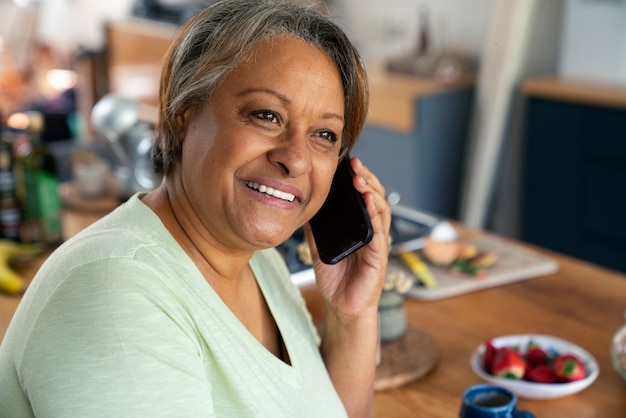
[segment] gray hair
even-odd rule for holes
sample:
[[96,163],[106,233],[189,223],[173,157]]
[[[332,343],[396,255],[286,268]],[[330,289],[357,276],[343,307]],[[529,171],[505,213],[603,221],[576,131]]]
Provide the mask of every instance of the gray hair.
[[344,89],[344,112],[345,124],[343,132],[342,155],[351,149],[359,136],[367,113],[368,99],[368,85],[364,67],[357,51],[343,31],[329,18],[313,7],[305,7],[278,0],[218,0],[200,11],[185,24],[173,42],[165,57],[160,87],[159,119],[152,158],[157,172],[167,173],[180,157],[182,152],[182,144],[178,134],[177,117],[187,111],[200,108],[211,95],[221,80],[234,69],[256,42],[282,36],[293,36],[323,51],[337,64]]

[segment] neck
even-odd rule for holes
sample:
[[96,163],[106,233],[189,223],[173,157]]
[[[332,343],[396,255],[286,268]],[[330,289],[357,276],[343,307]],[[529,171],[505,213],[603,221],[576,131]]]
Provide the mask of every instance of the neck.
[[196,265],[209,283],[216,289],[221,288],[237,287],[239,280],[247,276],[248,268],[248,263],[253,253],[252,251],[235,250],[225,247],[206,230],[190,205],[186,204],[187,200],[174,190],[171,183],[164,181],[158,188],[150,192],[143,198],[143,202],[157,214],[167,229]]

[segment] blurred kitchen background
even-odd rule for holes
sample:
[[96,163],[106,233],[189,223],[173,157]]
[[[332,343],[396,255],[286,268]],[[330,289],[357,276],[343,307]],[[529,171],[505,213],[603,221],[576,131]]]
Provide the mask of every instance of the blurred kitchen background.
[[[626,48],[626,0],[385,0],[329,0],[314,2],[344,28],[360,50],[371,78],[371,109],[364,133],[355,151],[400,198],[400,204],[503,234],[626,272]],[[75,182],[72,153],[96,149],[100,157],[110,159],[111,171],[121,162],[100,128],[93,126],[92,109],[105,95],[114,94],[136,104],[137,124],[154,123],[160,59],[180,25],[210,0],[0,0],[0,109],[5,125],[14,112],[35,109],[45,114],[43,138],[57,158],[60,181]],[[127,192],[151,185],[134,183]]]

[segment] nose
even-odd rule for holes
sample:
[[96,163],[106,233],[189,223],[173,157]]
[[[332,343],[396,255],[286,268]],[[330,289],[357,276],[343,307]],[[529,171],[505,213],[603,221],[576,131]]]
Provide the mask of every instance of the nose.
[[308,173],[312,169],[311,152],[305,133],[294,130],[288,130],[281,137],[276,144],[268,153],[268,158],[275,164],[279,166],[288,177],[296,177]]

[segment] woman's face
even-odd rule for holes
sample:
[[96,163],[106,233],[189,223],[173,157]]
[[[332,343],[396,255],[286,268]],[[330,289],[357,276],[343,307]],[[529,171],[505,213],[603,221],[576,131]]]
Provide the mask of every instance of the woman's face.
[[337,66],[325,53],[295,38],[282,37],[273,41],[262,41],[255,45],[246,59],[220,83],[203,109],[185,114],[182,162],[179,167],[182,183],[190,205],[211,236],[229,248],[257,249],[279,245],[317,212],[328,194],[341,146],[344,123],[344,93]]

